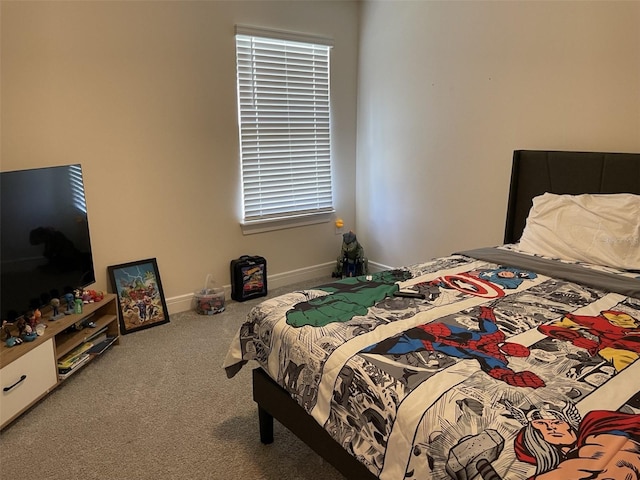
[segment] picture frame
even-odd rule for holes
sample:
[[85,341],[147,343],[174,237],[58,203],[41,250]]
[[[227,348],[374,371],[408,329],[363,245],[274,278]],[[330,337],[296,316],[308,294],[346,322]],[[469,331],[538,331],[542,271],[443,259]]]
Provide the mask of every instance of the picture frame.
[[112,290],[117,296],[119,312],[120,330],[123,335],[169,322],[169,316],[164,295],[156,257],[107,267]]

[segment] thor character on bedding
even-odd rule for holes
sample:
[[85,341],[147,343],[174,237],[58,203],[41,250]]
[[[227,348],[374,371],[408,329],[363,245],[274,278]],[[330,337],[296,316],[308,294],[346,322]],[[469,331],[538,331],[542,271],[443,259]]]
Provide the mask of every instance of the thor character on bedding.
[[527,413],[522,410],[509,405],[509,409],[523,426],[513,442],[516,456],[520,461],[536,465],[536,473],[532,480],[596,479],[637,479],[640,475],[640,415],[600,410],[589,411],[582,420],[574,404],[568,403],[561,412],[548,406],[533,409]]

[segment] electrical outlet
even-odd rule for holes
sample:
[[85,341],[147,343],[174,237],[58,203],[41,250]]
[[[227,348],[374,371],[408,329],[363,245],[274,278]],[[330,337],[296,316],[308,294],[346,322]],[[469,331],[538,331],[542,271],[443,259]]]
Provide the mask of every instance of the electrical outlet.
[[336,226],[335,230],[335,234],[337,235],[341,235],[344,234],[344,226],[340,227],[338,227]]

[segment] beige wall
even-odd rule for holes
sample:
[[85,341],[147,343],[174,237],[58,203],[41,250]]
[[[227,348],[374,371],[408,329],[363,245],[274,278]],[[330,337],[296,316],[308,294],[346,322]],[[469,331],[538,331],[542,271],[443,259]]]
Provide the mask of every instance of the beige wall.
[[389,266],[403,265],[465,249],[502,243],[512,153],[514,149],[554,149],[640,152],[640,1],[629,2],[458,2],[389,2],[367,1],[362,6],[359,77],[357,187],[357,230],[371,259]]
[[229,285],[229,260],[245,253],[266,256],[271,286],[329,272],[339,251],[341,238],[330,223],[244,236],[238,222],[240,192],[237,131],[234,24],[242,24],[316,34],[334,38],[335,46],[332,53],[333,153],[337,213],[351,229],[355,223],[355,154],[358,4],[354,2],[296,1],[122,1],[23,2],[1,1],[1,170],[9,170],[75,163],[83,164],[97,282],[94,288],[107,289],[107,266],[152,257],[156,257],[170,310],[189,309],[188,296],[203,285],[207,273],[212,273],[219,285]]
[[341,245],[332,223],[243,236],[238,223],[239,179],[233,26],[238,23],[331,36],[335,41],[332,59],[334,170],[338,215],[356,232],[374,266],[408,264],[461,249],[501,243],[512,151],[520,148],[640,151],[640,2],[488,2],[368,1],[360,3],[343,1],[227,1],[1,2],[1,120],[0,169],[7,170],[80,162],[84,166],[98,288],[107,288],[106,266],[156,256],[171,309],[188,308],[188,297],[211,272],[220,284],[229,284],[228,261],[244,253],[264,255],[268,260],[271,286],[330,271]]

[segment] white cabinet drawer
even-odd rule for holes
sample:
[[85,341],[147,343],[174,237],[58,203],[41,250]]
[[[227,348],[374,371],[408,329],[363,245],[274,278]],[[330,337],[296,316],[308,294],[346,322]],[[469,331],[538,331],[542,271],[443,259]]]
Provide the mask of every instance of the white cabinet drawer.
[[[54,352],[53,339],[50,339],[17,359],[0,370],[0,425],[3,425],[29,406],[57,383],[57,372]],[[21,348],[25,345],[19,345],[11,348]]]

